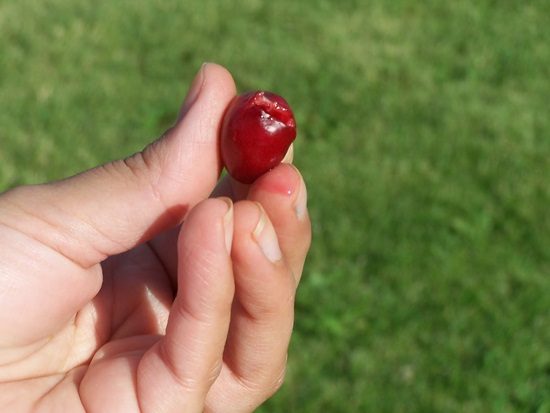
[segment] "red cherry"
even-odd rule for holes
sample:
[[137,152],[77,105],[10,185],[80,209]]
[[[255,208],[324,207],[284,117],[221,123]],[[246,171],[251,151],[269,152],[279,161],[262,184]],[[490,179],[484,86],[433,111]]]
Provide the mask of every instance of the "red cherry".
[[220,145],[222,161],[229,174],[238,181],[249,184],[261,175],[277,166],[283,159],[289,147],[296,137],[296,125],[294,117],[289,105],[281,96],[265,91],[251,91],[238,96],[229,104],[223,119],[220,134]]

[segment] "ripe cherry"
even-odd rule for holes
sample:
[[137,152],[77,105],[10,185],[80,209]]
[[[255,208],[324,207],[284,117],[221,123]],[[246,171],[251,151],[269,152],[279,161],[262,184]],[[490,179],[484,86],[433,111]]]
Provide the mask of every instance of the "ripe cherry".
[[229,104],[223,119],[220,132],[220,145],[222,161],[229,174],[238,181],[249,184],[262,174],[272,169],[282,161],[289,147],[296,137],[296,125],[293,113],[288,103],[281,96],[265,91],[251,91],[238,96]]

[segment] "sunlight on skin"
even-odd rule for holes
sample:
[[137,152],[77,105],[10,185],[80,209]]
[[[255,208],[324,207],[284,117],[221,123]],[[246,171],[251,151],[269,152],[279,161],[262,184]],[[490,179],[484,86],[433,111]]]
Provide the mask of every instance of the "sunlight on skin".
[[[11,411],[132,412],[249,412],[275,393],[281,385],[293,322],[294,295],[310,242],[311,231],[306,212],[305,184],[296,168],[283,164],[262,176],[238,197],[208,199],[221,170],[217,150],[217,127],[225,105],[236,92],[230,74],[220,66],[204,64],[184,102],[178,124],[143,152],[56,183],[18,188],[0,195],[0,262],[6,263],[0,274],[10,288],[0,291],[0,338],[0,407]],[[199,167],[188,167],[189,151],[208,160]],[[175,169],[174,162],[184,163]]]

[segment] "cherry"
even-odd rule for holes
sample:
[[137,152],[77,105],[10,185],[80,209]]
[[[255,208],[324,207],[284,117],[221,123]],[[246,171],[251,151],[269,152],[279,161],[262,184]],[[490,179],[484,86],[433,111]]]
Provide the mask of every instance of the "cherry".
[[265,91],[250,91],[235,97],[228,106],[223,119],[220,132],[220,145],[222,161],[229,174],[238,181],[248,184],[252,183],[256,178],[278,165],[284,157],[289,147],[296,137],[296,125],[294,117],[289,105],[281,96]]

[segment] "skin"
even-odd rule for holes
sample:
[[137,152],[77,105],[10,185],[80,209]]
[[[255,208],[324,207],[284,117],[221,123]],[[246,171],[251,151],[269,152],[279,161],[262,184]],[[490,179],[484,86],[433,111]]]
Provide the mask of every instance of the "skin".
[[225,107],[235,95],[235,84],[229,73],[219,65],[207,64],[200,70],[182,106],[176,125],[142,152],[55,183],[17,188],[0,195],[0,411],[29,412],[250,412],[276,392],[284,378],[287,350],[292,330],[294,298],[310,243],[310,224],[305,203],[305,185],[296,167],[283,163],[248,186],[233,182],[227,177],[218,183],[222,166],[218,155],[217,133]]

